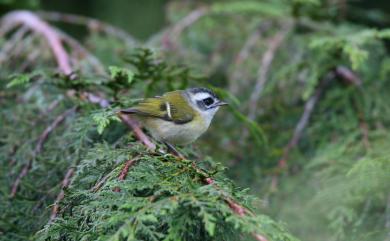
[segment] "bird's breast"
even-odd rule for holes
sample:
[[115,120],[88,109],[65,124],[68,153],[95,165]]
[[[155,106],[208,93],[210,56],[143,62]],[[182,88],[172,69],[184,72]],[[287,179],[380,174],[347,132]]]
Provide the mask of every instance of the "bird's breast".
[[147,118],[143,121],[144,125],[151,133],[156,139],[171,143],[177,145],[185,145],[190,143],[194,141],[208,129],[210,123],[206,122],[198,116],[191,121],[187,123],[181,124],[177,124],[170,121],[166,121],[161,119],[153,118]]

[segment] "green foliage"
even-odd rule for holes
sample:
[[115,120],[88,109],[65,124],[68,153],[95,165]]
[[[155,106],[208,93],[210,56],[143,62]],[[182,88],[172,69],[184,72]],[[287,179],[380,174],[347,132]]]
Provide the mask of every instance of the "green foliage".
[[117,117],[115,112],[111,111],[101,111],[92,115],[93,122],[94,121],[95,121],[97,125],[97,132],[100,134],[102,134],[105,128],[109,125],[111,121],[116,121],[120,122],[120,119]]
[[[116,147],[106,144],[98,144],[92,148],[80,163],[73,183],[66,193],[67,198],[63,202],[64,209],[60,217],[38,234],[39,240],[140,240],[237,240],[241,232],[247,233],[258,232],[268,235],[274,240],[295,240],[275,223],[265,216],[253,217],[249,216],[241,217],[234,213],[224,199],[229,198],[250,204],[248,195],[243,191],[237,190],[234,185],[219,173],[212,170],[194,168],[194,162],[187,160],[180,160],[170,155],[150,155],[141,147],[136,145],[132,148],[127,148],[125,142]],[[125,180],[121,181],[116,178],[127,160],[132,160],[132,164]],[[203,179],[211,175],[216,180],[215,184],[209,185],[203,184]],[[93,186],[101,180],[106,180],[98,190]],[[208,162],[202,161],[196,164],[202,166],[209,166]]]
[[[2,111],[7,118],[1,120],[0,145],[1,177],[0,202],[5,204],[0,206],[2,240],[166,240],[246,240],[254,234],[266,235],[270,240],[281,241],[297,240],[278,223],[263,215],[252,214],[256,200],[244,190],[237,188],[222,172],[221,164],[216,163],[210,158],[199,158],[187,149],[189,159],[183,160],[169,154],[164,154],[161,147],[155,152],[149,151],[139,144],[117,117],[117,108],[128,105],[140,91],[154,90],[158,85],[165,86],[187,79],[193,81],[189,69],[156,61],[148,49],[138,50],[128,60],[131,69],[111,67],[111,77],[96,79],[91,76],[82,76],[73,82],[64,76],[55,76],[45,73],[33,76],[23,75],[10,83],[21,88],[3,88],[13,94],[3,100]],[[50,222],[51,207],[61,189],[62,180],[68,168],[76,168],[70,187],[64,189],[64,199],[59,202],[60,211],[57,218]],[[43,134],[71,106],[77,106],[77,113],[65,117],[63,122],[52,128],[40,153],[36,151]],[[85,101],[85,91],[95,92],[111,101],[112,106],[102,109],[97,105]],[[238,215],[229,202],[235,202],[252,211],[244,216]],[[138,88],[138,92],[117,94],[118,86]],[[10,195],[12,187],[19,177],[20,181],[15,198]],[[22,97],[23,105],[14,105],[14,95]],[[206,178],[212,178],[216,181],[212,184],[205,184]],[[125,168],[129,159],[134,162]],[[127,174],[120,174],[127,168]],[[150,79],[153,83],[144,83]]]
[[115,81],[121,81],[122,78],[129,83],[130,85],[133,80],[134,74],[131,70],[118,67],[114,66],[110,66],[109,69],[110,74],[111,78]]
[[287,11],[286,5],[280,2],[280,4],[276,3],[271,3],[255,1],[233,1],[229,3],[216,3],[211,6],[211,13],[220,14],[233,14],[250,13],[261,14],[273,17],[279,17],[284,15]]
[[28,75],[20,74],[22,75],[13,76],[11,81],[5,86],[8,88],[15,86],[28,84],[27,83],[30,81],[30,77]]
[[[148,48],[130,48],[134,43],[123,43],[118,38],[93,31],[84,44],[108,69],[108,75],[96,76],[87,62],[79,65],[78,79],[73,80],[51,73],[54,62],[46,45],[25,44],[20,56],[13,56],[2,65],[0,90],[0,240],[253,240],[253,233],[260,233],[270,240],[295,240],[284,227],[303,240],[358,241],[387,240],[390,208],[389,179],[390,108],[388,104],[390,73],[388,16],[383,12],[359,8],[359,2],[347,1],[345,6],[334,1],[302,0],[247,1],[219,0],[211,3],[207,1],[169,1],[166,8],[167,28],[147,41]],[[137,98],[161,94],[169,90],[186,88],[190,86],[208,86],[230,103],[230,108],[218,112],[210,130],[193,146],[179,149],[189,159],[181,160],[160,151],[162,146],[155,152],[147,151],[117,118],[115,110],[132,105]],[[43,132],[57,117],[73,106],[78,106],[76,113],[68,116],[49,136],[40,155],[35,155],[34,151]],[[75,175],[61,202],[58,218],[49,223],[51,208],[60,190],[65,173],[71,167],[75,167]],[[31,65],[31,69],[43,70],[37,74],[24,73],[18,64],[36,47],[45,53]],[[86,101],[89,92],[108,99],[110,107],[103,109]],[[227,201],[232,199],[255,214],[242,216],[235,214]],[[10,198],[11,188],[29,162],[32,167],[22,179],[15,197]],[[265,81],[254,110],[251,101],[255,87],[261,79]],[[299,132],[298,144],[290,145],[292,136]],[[214,186],[204,182],[207,176],[216,180]],[[125,179],[121,173],[132,160]],[[238,188],[229,178],[240,186],[251,187],[245,190]],[[308,121],[304,126],[300,121],[306,116]],[[177,37],[171,34],[179,29]],[[328,79],[327,85],[322,84],[324,79]]]
[[[248,4],[267,4],[267,9],[274,8],[283,13],[277,18],[259,12],[246,10],[247,1],[240,6],[241,1],[219,1],[216,6],[227,14],[205,16],[186,29],[179,40],[182,47],[172,58],[179,62],[186,62],[212,76],[212,81],[229,90],[237,97],[238,101],[231,100],[238,115],[246,118],[235,118],[230,114],[217,119],[221,132],[212,132],[204,143],[211,145],[219,144],[226,152],[213,151],[214,147],[208,150],[227,161],[229,175],[253,190],[265,200],[262,209],[279,217],[303,240],[386,240],[386,226],[389,207],[388,173],[388,147],[389,110],[387,100],[389,83],[388,36],[389,29],[374,29],[370,23],[366,8],[359,11],[348,3],[343,11],[341,6],[324,1],[285,1],[283,8],[279,7],[280,1],[260,1]],[[264,70],[263,61],[264,55],[272,60],[267,70],[264,88],[260,96],[253,123],[261,128],[261,142],[257,142],[254,135],[250,137],[240,128],[247,120],[245,113],[249,113],[250,99],[255,85]],[[301,134],[298,144],[289,152],[286,171],[276,164],[282,159],[294,132],[307,107],[308,102],[318,90],[322,88],[322,94]],[[290,24],[293,18],[292,25],[279,46],[269,55],[273,38]],[[176,15],[186,16],[183,11],[191,12],[191,4],[182,4],[170,11],[169,19],[176,19]],[[348,77],[330,74],[338,67],[348,68],[354,74],[356,83],[350,83]],[[326,87],[321,87],[320,83],[328,76],[332,78]],[[274,175],[278,175],[278,186],[274,187]],[[381,26],[386,26],[386,19],[382,18]],[[359,22],[354,18],[359,13]]]

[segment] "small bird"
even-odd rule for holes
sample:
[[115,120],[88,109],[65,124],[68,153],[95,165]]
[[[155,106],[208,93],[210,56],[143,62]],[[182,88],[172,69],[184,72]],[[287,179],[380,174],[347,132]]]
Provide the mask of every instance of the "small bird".
[[154,138],[165,143],[172,151],[177,152],[173,145],[185,145],[193,142],[201,136],[208,128],[219,107],[228,104],[218,99],[214,92],[206,88],[191,88],[184,90],[179,90],[168,92],[160,96],[144,99],[135,106],[128,109],[121,110],[121,113],[134,115],[140,122],[151,134]]

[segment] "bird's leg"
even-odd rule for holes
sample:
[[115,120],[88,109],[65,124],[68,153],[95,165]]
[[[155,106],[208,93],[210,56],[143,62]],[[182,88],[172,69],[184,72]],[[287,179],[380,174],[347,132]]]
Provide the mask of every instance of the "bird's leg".
[[167,142],[165,142],[163,143],[167,146],[168,152],[169,152],[174,155],[182,159],[185,159],[185,157],[171,144]]

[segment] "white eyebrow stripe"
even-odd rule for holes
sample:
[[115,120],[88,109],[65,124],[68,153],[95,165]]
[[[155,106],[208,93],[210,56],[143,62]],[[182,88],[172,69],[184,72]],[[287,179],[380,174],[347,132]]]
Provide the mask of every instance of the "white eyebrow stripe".
[[172,119],[171,110],[171,108],[169,102],[165,102],[167,113],[169,118]]

